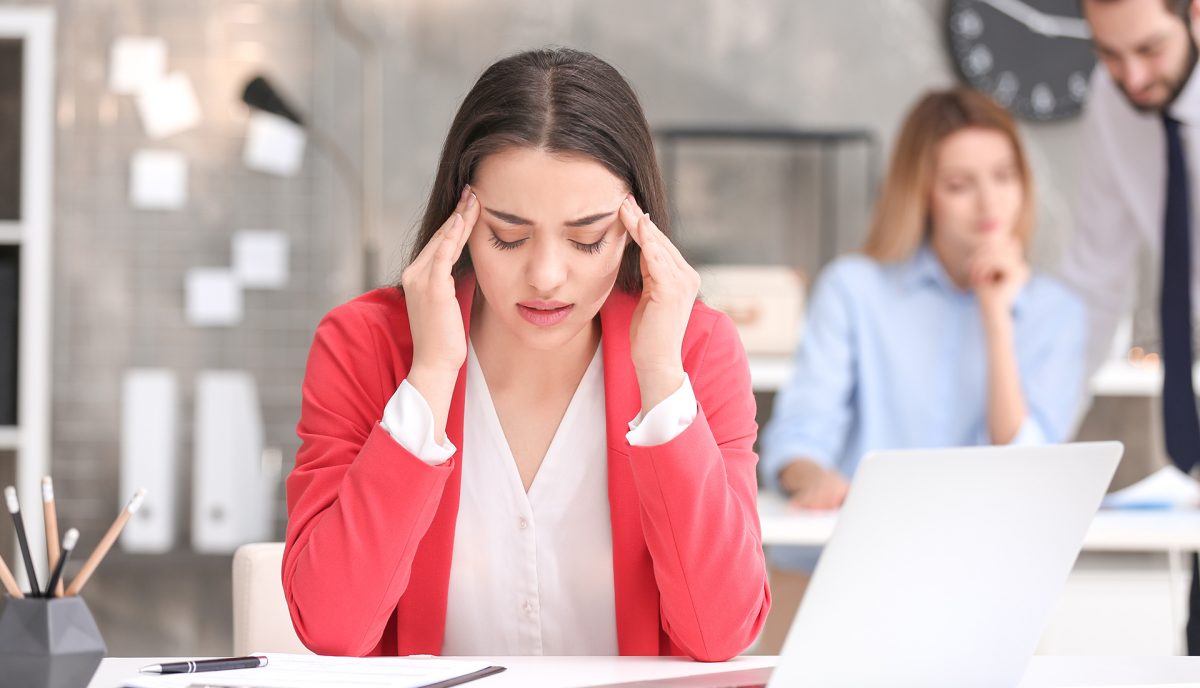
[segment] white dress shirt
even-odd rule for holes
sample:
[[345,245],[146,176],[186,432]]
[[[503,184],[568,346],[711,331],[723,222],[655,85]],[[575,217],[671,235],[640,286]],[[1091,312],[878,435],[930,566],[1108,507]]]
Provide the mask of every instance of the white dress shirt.
[[[1148,248],[1157,271],[1161,271],[1161,250],[1166,197],[1166,137],[1160,114],[1135,111],[1103,65],[1096,66],[1084,121],[1083,158],[1081,167],[1076,229],[1063,264],[1063,277],[1086,300],[1089,316],[1089,372],[1097,369],[1107,356],[1118,321],[1131,312],[1137,293],[1137,259],[1140,249]],[[1200,78],[1195,71],[1167,112],[1180,123],[1190,177],[1192,205],[1192,302],[1194,311],[1200,310],[1200,202]]]
[[[450,575],[443,655],[618,655],[612,558],[611,522],[608,502],[606,422],[602,347],[598,347],[568,406],[530,488],[526,493],[472,345],[467,349],[461,488]],[[442,463],[455,453],[453,445],[434,442],[432,413],[421,394],[405,380],[386,406],[381,423],[405,449],[429,464]],[[696,415],[696,400],[687,378],[677,392],[631,423],[627,439],[634,445],[650,446],[670,441],[690,425]]]

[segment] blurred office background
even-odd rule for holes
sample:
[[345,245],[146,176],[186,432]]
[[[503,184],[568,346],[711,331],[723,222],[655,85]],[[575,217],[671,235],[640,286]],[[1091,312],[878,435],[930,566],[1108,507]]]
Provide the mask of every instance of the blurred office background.
[[[238,514],[192,511],[200,490],[262,472],[269,495],[265,539],[282,540],[285,522],[282,482],[295,453],[300,383],[311,336],[322,314],[365,288],[394,278],[430,184],[442,139],[461,98],[487,63],[514,51],[556,43],[588,50],[612,62],[633,82],[654,130],[669,135],[671,183],[680,241],[696,262],[788,266],[810,280],[829,257],[856,248],[865,233],[869,205],[899,121],[919,92],[961,80],[948,40],[948,0],[704,0],[684,2],[480,0],[33,0],[0,4],[0,16],[40,8],[54,13],[53,43],[39,78],[53,84],[47,118],[20,122],[25,137],[41,127],[53,140],[47,222],[22,223],[24,207],[0,226],[0,257],[48,276],[19,325],[47,333],[48,345],[21,358],[20,366],[46,369],[24,415],[0,430],[0,484],[21,483],[29,511],[39,475],[20,475],[19,467],[46,467],[55,482],[60,523],[81,529],[80,553],[93,547],[131,492],[120,478],[127,437],[130,379],[173,398],[174,431],[166,434],[175,490],[150,494],[147,518],[170,517],[165,553],[117,548],[86,592],[113,655],[221,655],[230,651],[230,554],[225,542],[196,547],[198,519],[211,518],[237,524]],[[1033,262],[1053,269],[1072,231],[1072,201],[1080,132],[1078,118],[1022,123],[1036,172],[1040,213]],[[1115,388],[1098,396],[1080,431],[1083,438],[1120,438],[1128,449],[1117,483],[1128,484],[1162,464],[1155,397]],[[254,429],[221,429],[246,435],[262,455],[215,476],[198,465],[197,401],[210,371],[237,371],[211,398],[251,404]],[[268,132],[267,172],[247,166],[246,149],[254,111],[241,97],[253,77],[263,75],[300,121]],[[240,250],[286,260],[285,270],[258,283],[230,276]],[[157,63],[166,88],[121,93],[113,79],[134,79]],[[1152,313],[1135,322],[1134,342],[1153,345]],[[759,383],[760,423],[769,414],[771,381]],[[3,162],[10,176],[20,153],[9,146]],[[0,544],[11,563],[11,529],[3,529]],[[305,141],[299,165],[293,158],[297,133]],[[34,85],[17,79],[7,98]],[[162,425],[150,407],[142,425]],[[687,136],[714,127],[722,137]]]

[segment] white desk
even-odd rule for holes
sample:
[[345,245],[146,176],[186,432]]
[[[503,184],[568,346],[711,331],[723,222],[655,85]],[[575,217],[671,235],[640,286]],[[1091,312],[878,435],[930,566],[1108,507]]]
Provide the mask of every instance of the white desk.
[[[1161,366],[1145,365],[1136,366],[1122,361],[1110,361],[1101,366],[1090,382],[1092,394],[1098,396],[1137,397],[1155,397],[1161,393],[1163,375]],[[793,357],[789,355],[754,355],[749,358],[752,386],[758,392],[775,392],[789,380],[793,367]],[[1200,364],[1194,370],[1194,376],[1200,385]]]
[[[508,668],[505,672],[466,684],[466,688],[526,688],[534,686],[551,686],[565,688],[601,685],[611,683],[658,679],[774,666],[778,658],[745,656],[726,663],[706,664],[678,658],[642,657],[507,657],[471,658]],[[122,680],[135,675],[139,667],[178,658],[109,658],[104,660],[87,688],[120,688]],[[205,674],[196,674],[200,680]]]
[[[1083,551],[1124,552],[1157,552],[1200,551],[1200,510],[1191,509],[1174,511],[1144,510],[1103,510],[1095,516],[1083,543]],[[764,545],[823,545],[831,538],[836,522],[836,514],[828,512],[802,512],[789,510],[784,499],[774,493],[763,491],[758,496]]]
[[[716,673],[774,665],[776,657],[742,657],[728,663],[704,664],[676,659],[651,657],[595,658],[569,657],[504,657],[484,660],[508,667],[506,672],[466,685],[481,688],[510,688],[534,686],[554,686],[560,688],[581,688],[608,683],[658,679],[708,673]],[[1101,686],[1183,684],[1200,685],[1200,658],[1180,657],[1034,657],[1019,688],[1065,688],[1069,686]],[[122,680],[136,674],[139,666],[170,660],[162,658],[108,658],[103,663],[88,688],[119,688]]]

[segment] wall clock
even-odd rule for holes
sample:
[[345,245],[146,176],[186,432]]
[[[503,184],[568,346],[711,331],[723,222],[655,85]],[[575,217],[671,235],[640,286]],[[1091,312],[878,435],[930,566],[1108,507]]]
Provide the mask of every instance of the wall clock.
[[1088,26],[1081,16],[1078,0],[949,0],[946,24],[950,53],[962,78],[971,86],[990,95],[1016,115],[1029,120],[1045,121],[1062,119],[1078,115],[1086,99],[1090,76],[1096,61]]

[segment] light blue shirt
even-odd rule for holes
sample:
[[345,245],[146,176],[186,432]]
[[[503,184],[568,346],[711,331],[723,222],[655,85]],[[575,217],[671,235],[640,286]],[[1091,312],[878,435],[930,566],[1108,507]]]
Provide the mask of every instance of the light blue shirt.
[[[905,262],[881,263],[861,255],[844,256],[829,265],[815,286],[793,376],[777,395],[772,417],[761,437],[761,464],[765,483],[777,489],[779,472],[791,461],[804,457],[852,478],[864,453],[878,449],[926,448],[991,444],[987,421],[988,388],[987,347],[977,298],[955,286],[927,244]],[[1086,345],[1086,315],[1081,299],[1051,278],[1035,274],[1019,293],[1013,307],[1015,349],[1027,416],[1011,444],[1057,443],[1067,439],[1082,400]],[[773,552],[773,562],[811,570],[817,551],[805,547]]]

